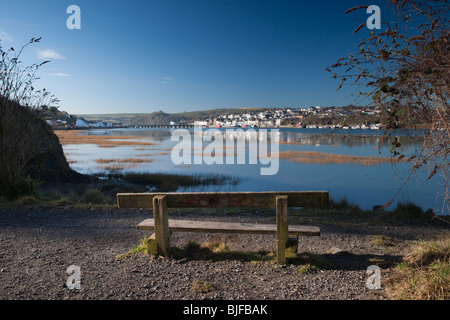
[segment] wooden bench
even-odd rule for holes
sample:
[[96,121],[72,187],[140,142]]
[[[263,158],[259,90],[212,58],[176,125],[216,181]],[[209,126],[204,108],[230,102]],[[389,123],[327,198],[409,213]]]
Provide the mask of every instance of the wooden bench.
[[[143,230],[154,230],[152,237],[154,248],[152,253],[166,255],[170,244],[170,233],[174,231],[191,232],[222,233],[265,234],[276,234],[277,248],[277,263],[285,264],[287,258],[297,255],[298,236],[320,236],[320,231],[319,227],[291,225],[288,224],[288,215],[289,207],[312,207],[323,208],[329,206],[329,193],[324,191],[310,192],[301,192],[292,191],[288,192],[223,192],[189,193],[123,193],[117,194],[118,208],[153,208],[153,219],[147,219],[138,224],[137,228]],[[167,207],[174,208],[276,208],[276,224],[263,224],[241,223],[180,220],[168,219]]]

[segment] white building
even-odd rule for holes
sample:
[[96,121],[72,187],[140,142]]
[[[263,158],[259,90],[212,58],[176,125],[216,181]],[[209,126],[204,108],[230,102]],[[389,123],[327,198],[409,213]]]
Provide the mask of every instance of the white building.
[[85,121],[81,119],[77,119],[75,125],[77,127],[86,127],[86,123]]
[[208,126],[208,121],[194,121],[194,126],[198,126],[199,127],[204,126]]

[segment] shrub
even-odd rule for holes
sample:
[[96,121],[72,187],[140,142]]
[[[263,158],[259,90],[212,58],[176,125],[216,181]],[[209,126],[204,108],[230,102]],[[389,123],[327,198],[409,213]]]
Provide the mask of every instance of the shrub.
[[6,187],[6,195],[9,200],[15,200],[21,197],[30,196],[37,196],[41,184],[38,180],[28,177],[24,178],[21,178],[13,183]]
[[31,172],[41,173],[39,169],[44,168],[48,158],[48,153],[53,151],[48,147],[52,140],[51,136],[52,128],[43,120],[38,117],[44,105],[53,107],[59,101],[45,89],[36,90],[34,81],[38,79],[37,74],[40,67],[49,62],[47,61],[29,66],[23,66],[21,55],[26,46],[39,42],[40,38],[33,38],[19,50],[12,49],[4,50],[0,44],[0,187],[9,193],[10,198],[15,198],[25,195],[32,195],[36,188],[35,183],[24,177]]
[[356,205],[351,203],[345,198],[342,199],[338,201],[331,199],[330,200],[330,208],[336,210],[342,211],[348,213],[361,213],[362,211],[360,207]]
[[81,202],[87,204],[106,204],[108,201],[107,197],[98,189],[88,189],[83,195],[81,199]]
[[395,218],[402,219],[408,219],[408,218],[412,219],[423,218],[424,216],[424,211],[418,206],[410,202],[404,203],[400,202],[397,206],[393,211],[392,213]]
[[450,238],[443,240],[418,242],[411,246],[404,258],[404,262],[396,267],[394,275],[387,282],[386,295],[391,299],[414,300],[450,300]]

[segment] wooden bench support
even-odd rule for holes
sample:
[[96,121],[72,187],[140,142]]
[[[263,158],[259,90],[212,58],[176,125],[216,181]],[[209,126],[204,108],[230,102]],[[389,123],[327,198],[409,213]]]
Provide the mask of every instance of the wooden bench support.
[[161,253],[159,252],[158,251],[158,246],[155,233],[151,233],[153,234],[147,239],[147,243],[146,244],[148,253],[152,255],[157,255]]
[[277,262],[281,264],[286,264],[286,249],[288,238],[288,196],[276,196],[276,214],[277,236]]
[[[156,238],[156,234],[153,232],[147,240],[146,243],[146,248],[148,253],[152,255],[165,255],[163,251],[160,249]],[[172,233],[171,231],[169,235],[173,234]]]
[[286,259],[292,259],[297,257],[298,251],[298,236],[289,236],[287,242],[285,251],[285,255]]
[[170,237],[168,219],[166,197],[159,195],[153,198],[153,208],[155,224],[155,237],[157,245],[157,250],[158,254],[163,255],[167,255],[170,244]]
[[[175,231],[183,231],[217,233],[276,234],[277,260],[278,264],[285,264],[288,258],[296,258],[298,247],[298,236],[320,236],[320,231],[319,227],[305,226],[288,226],[288,215],[289,207],[326,207],[329,203],[328,192],[261,192],[257,193],[247,192],[231,192],[227,193],[170,193],[164,194],[160,193],[146,194],[117,194],[118,206],[122,208],[148,208],[152,204],[154,219],[146,219],[138,225],[138,229],[154,230],[154,234],[149,238],[148,243],[149,252],[167,256],[170,243],[170,232]],[[178,208],[193,208],[260,207],[276,207],[276,225],[215,222],[179,220],[168,220],[167,206]]]
[[[173,232],[192,232],[215,233],[229,233],[252,234],[277,234],[277,226],[273,224],[260,224],[248,223],[226,222],[178,220],[168,219],[169,235]],[[298,249],[298,236],[320,236],[320,228],[313,226],[304,226],[292,225],[288,227],[287,236],[285,243],[284,256],[284,263],[280,258],[284,255],[278,251],[282,249],[282,244],[277,238],[277,261],[285,264],[287,259],[296,257]],[[162,247],[157,244],[156,235],[154,232],[148,240],[148,245],[149,253],[153,254],[164,255],[164,251],[158,248]],[[155,224],[155,220],[150,218],[143,221],[137,225],[137,229],[142,230],[156,230]]]
[[[285,256],[286,260],[296,258],[298,253],[298,236],[289,236],[288,239],[286,246],[285,252]],[[158,250],[158,246],[155,233],[152,233],[148,239],[147,240],[147,250],[149,254],[154,255],[159,255],[163,254],[161,250]]]

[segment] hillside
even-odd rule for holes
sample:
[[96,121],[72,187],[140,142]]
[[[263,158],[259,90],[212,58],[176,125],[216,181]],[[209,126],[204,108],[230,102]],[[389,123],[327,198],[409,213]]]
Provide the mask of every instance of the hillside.
[[129,125],[164,125],[168,124],[172,121],[177,122],[191,122],[197,120],[202,120],[220,115],[220,114],[262,110],[266,110],[263,108],[230,108],[226,109],[218,109],[195,111],[179,113],[173,113],[171,114],[160,111],[149,113],[129,113],[107,114],[79,114],[76,116],[89,120],[97,120],[126,123]]
[[83,118],[89,121],[94,120],[98,120],[116,122],[128,122],[132,120],[133,119],[147,115],[147,113],[119,113],[115,114],[77,114],[76,117],[81,118]]

